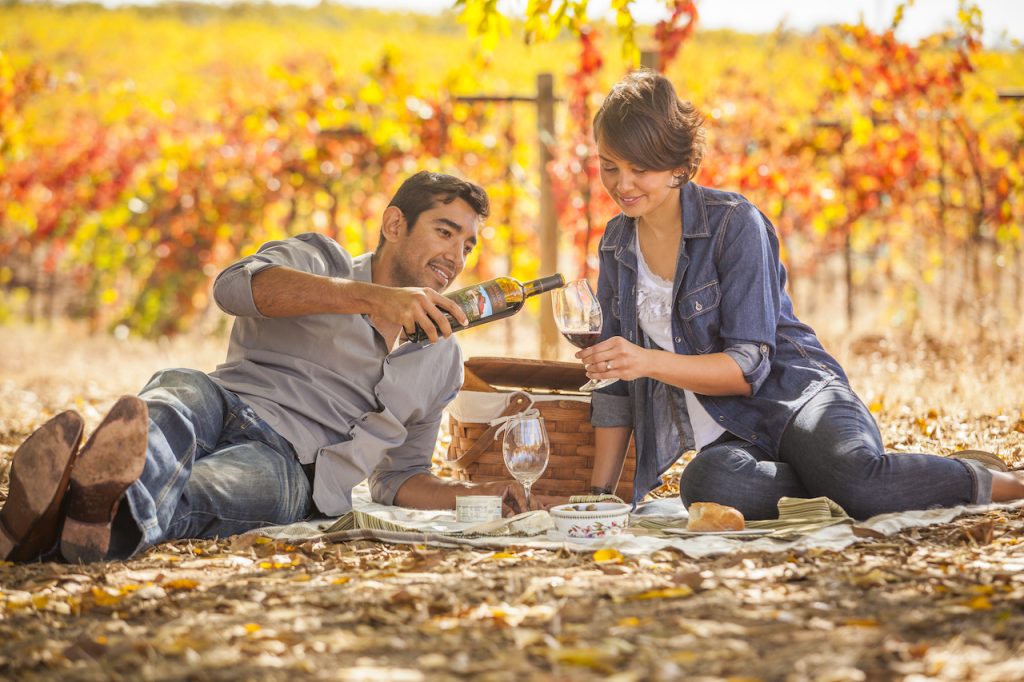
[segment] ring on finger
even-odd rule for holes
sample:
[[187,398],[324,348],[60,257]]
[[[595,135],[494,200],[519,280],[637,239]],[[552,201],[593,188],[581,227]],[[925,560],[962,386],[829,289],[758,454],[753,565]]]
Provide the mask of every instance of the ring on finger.
[[610,371],[612,368],[612,363],[611,361],[607,361],[606,364],[606,371]]

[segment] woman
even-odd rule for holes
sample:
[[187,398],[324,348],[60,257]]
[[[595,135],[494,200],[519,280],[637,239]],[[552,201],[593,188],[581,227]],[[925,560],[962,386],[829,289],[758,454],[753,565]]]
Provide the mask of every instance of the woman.
[[1024,498],[1024,482],[1013,474],[991,471],[977,461],[922,454],[885,454],[879,429],[865,405],[854,393],[842,368],[824,349],[812,329],[797,319],[785,287],[787,274],[779,259],[779,242],[771,222],[743,196],[691,183],[704,154],[703,119],[689,103],[680,102],[670,81],[651,71],[632,73],[613,88],[594,119],[602,183],[622,212],[609,222],[601,242],[598,293],[605,320],[600,343],[577,353],[592,379],[622,379],[594,394],[592,420],[596,430],[596,461],[592,479],[595,494],[614,489],[631,433],[636,433],[637,466],[634,502],[661,483],[658,477],[688,449],[699,451],[680,476],[683,503],[710,501],[735,507],[748,519],[776,518],[779,498],[828,496],[857,519],[887,512]]

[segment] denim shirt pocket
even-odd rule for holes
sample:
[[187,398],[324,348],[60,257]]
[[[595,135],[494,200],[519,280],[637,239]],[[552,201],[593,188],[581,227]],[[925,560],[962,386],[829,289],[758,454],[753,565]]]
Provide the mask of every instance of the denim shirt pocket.
[[714,280],[685,293],[680,297],[677,309],[694,349],[699,353],[706,353],[712,350],[718,338],[720,326],[720,312],[721,292],[718,280]]

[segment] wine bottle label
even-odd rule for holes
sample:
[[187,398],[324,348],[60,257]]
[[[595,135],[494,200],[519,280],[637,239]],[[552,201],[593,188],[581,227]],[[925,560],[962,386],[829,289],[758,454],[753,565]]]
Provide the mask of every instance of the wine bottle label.
[[[449,313],[445,313],[453,330],[457,330],[482,324],[494,319],[500,319],[513,314],[522,308],[526,298],[563,286],[565,282],[561,274],[557,274],[522,284],[511,277],[501,277],[456,291],[444,295],[459,306],[467,317],[467,326],[459,325]],[[428,338],[425,332],[418,327],[408,338],[413,342],[422,342]]]
[[505,310],[507,305],[504,293],[496,282],[486,283],[487,284],[472,287],[449,294],[449,298],[457,303],[466,315],[470,323]]

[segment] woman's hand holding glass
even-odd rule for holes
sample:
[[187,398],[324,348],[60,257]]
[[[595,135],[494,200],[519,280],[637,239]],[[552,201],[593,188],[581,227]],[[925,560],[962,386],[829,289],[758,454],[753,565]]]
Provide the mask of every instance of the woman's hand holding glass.
[[593,381],[598,381],[612,379],[631,380],[644,376],[651,376],[647,367],[649,351],[628,341],[622,337],[615,336],[576,353],[576,357],[582,361],[587,371],[587,376]]
[[[557,326],[564,337],[577,347],[586,349],[596,343],[601,333],[603,317],[601,306],[587,280],[575,280],[552,293],[553,314]],[[610,375],[601,380],[595,380],[591,375],[591,380],[579,388],[581,391],[588,392],[611,384],[619,379]]]

